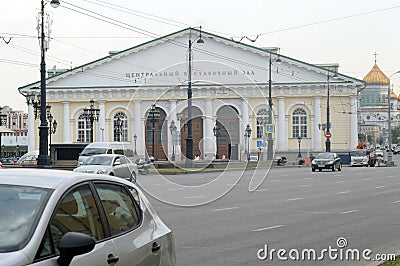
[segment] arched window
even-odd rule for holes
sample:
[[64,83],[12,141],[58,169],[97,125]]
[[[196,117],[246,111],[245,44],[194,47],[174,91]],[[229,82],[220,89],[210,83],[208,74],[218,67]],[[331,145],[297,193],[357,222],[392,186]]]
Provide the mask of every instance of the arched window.
[[128,141],[128,120],[126,114],[122,112],[119,112],[115,114],[113,118],[113,140],[116,141]]
[[296,108],[298,109],[295,109],[292,115],[292,136],[293,138],[302,137],[302,138],[307,137],[307,114],[305,110],[301,108]]
[[265,125],[268,124],[268,117],[269,117],[267,109],[263,108],[257,112],[256,123],[257,121],[257,138],[262,138],[265,133]]
[[78,130],[77,135],[77,142],[91,142],[90,138],[91,132],[90,126],[86,119],[84,114],[83,113],[78,117],[78,121],[77,130]]

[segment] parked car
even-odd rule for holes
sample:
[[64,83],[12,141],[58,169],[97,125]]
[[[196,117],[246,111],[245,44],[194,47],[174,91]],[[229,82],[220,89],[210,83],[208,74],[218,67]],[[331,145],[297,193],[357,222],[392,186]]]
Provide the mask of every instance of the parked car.
[[89,144],[88,144],[80,154],[78,158],[78,166],[85,164],[86,160],[91,157],[89,156],[100,154],[117,154],[129,156],[133,156],[133,150],[130,144],[129,143],[119,142],[94,142]]
[[136,182],[136,178],[138,173],[138,169],[137,164],[130,161],[130,159],[123,155],[115,154],[106,154],[102,155],[94,155],[90,157],[86,160],[85,164],[78,167],[72,170],[76,172],[88,173],[103,174],[120,177],[132,182]]
[[320,172],[323,169],[330,169],[333,171],[337,170],[341,172],[342,166],[341,160],[340,158],[336,153],[328,152],[324,152],[318,154],[311,164],[311,168],[314,173],[317,168]]
[[393,153],[396,154],[400,153],[400,145],[397,145],[394,150]]
[[17,160],[16,164],[23,165],[36,165],[37,163],[37,159],[39,154],[39,150],[34,150],[34,151],[26,153],[23,155]]
[[377,149],[374,151],[375,157],[384,157],[384,153],[383,150],[379,149]]
[[375,166],[376,162],[376,161],[375,157],[373,153],[371,154],[370,150],[364,149],[360,149],[358,150],[354,150],[350,152],[351,161],[350,162],[350,166],[371,166],[371,167]]
[[139,265],[175,265],[175,249],[172,231],[162,221],[154,211],[146,197],[136,185],[123,179],[104,175],[74,173],[68,170],[26,169],[2,169],[0,184],[0,220],[2,237],[0,243],[0,265]]

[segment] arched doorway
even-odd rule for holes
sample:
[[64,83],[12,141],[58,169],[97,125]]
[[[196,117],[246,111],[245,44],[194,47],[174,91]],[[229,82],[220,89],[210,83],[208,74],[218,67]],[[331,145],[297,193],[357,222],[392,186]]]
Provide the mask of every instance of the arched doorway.
[[217,141],[219,160],[224,158],[232,160],[239,160],[239,140],[240,142],[239,133],[239,114],[236,108],[232,106],[222,106],[217,112],[217,122],[218,128]]
[[[203,124],[202,113],[200,109],[196,107],[192,107],[192,126],[193,148],[193,158],[198,155],[202,159],[204,159],[202,153],[203,147],[199,147],[204,144],[202,143],[203,135]],[[186,138],[188,133],[187,128],[187,124],[188,116],[187,107],[182,112],[177,115],[180,120],[181,130],[180,128],[181,138],[181,150],[182,158],[186,158]]]
[[145,132],[146,152],[148,156],[153,156],[155,160],[167,160],[167,147],[164,148],[163,143],[167,143],[167,127],[163,125],[166,121],[166,115],[165,111],[158,107],[155,107],[156,111],[160,115],[156,115],[153,120],[152,114],[149,109],[146,114],[147,120],[146,118]]

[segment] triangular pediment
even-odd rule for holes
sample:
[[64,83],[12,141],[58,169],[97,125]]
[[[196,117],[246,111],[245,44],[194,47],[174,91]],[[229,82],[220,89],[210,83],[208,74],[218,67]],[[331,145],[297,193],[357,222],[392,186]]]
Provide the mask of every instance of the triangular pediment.
[[[195,29],[188,28],[105,57],[56,75],[47,79],[47,89],[100,88],[140,87],[144,88],[164,86],[170,87],[187,85],[189,69],[189,42],[192,42],[192,84],[210,84],[244,86],[269,84],[269,63],[271,58],[272,63],[271,76],[274,86],[285,86],[309,84],[323,84],[327,82],[327,75],[332,73],[323,67],[307,63],[282,55],[275,53],[271,50],[263,49],[233,41],[220,36]],[[364,82],[338,73],[338,78],[334,82],[357,87],[364,87]],[[40,86],[39,81],[29,85],[19,88],[23,91]],[[196,41],[201,37],[204,43],[201,47]]]

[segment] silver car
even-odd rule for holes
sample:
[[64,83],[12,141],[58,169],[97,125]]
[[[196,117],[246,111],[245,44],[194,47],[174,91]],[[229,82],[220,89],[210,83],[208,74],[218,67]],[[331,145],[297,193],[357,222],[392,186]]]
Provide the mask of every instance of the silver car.
[[3,169],[1,173],[0,186],[0,265],[105,265],[175,265],[175,249],[172,231],[161,221],[140,189],[130,182],[119,178],[104,175],[76,173],[68,171],[41,169]]
[[123,178],[132,182],[136,182],[138,170],[136,163],[131,162],[130,159],[123,155],[113,154],[105,154],[101,155],[94,155],[88,158],[84,164],[74,169],[77,172],[88,173],[103,174],[115,176]]

